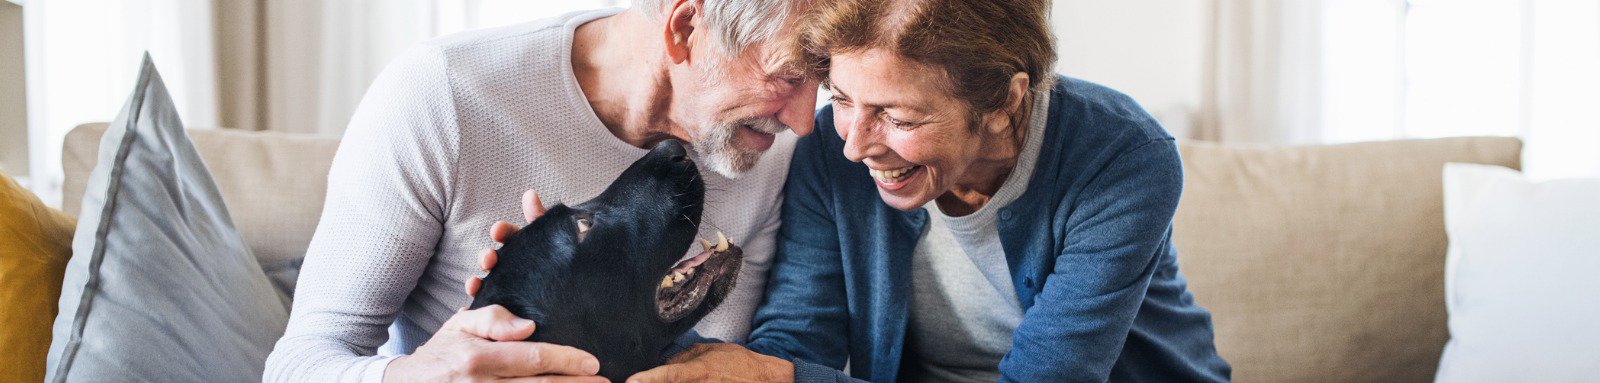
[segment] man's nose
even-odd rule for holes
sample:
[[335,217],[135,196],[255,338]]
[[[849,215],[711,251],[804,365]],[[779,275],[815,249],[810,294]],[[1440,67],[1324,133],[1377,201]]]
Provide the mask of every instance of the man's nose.
[[815,111],[817,96],[817,87],[815,83],[807,81],[807,85],[799,86],[788,99],[777,115],[778,120],[787,126],[798,135],[803,136],[809,134],[813,129],[815,121]]

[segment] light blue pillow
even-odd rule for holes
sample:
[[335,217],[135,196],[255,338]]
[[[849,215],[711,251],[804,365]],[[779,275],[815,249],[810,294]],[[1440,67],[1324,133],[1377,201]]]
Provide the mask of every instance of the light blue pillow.
[[73,243],[73,255],[67,266],[47,364],[47,381],[259,382],[266,357],[287,323],[288,298],[274,288],[237,233],[213,180],[182,127],[170,97],[147,54],[132,97],[102,138],[97,165],[90,175]]

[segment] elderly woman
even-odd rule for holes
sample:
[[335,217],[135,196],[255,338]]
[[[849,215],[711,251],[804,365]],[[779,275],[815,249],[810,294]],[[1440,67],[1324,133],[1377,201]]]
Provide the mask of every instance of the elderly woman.
[[1010,381],[1033,382],[1143,381],[1227,381],[1231,369],[1215,350],[1209,313],[1195,304],[1176,263],[1171,224],[1182,186],[1180,160],[1172,138],[1131,99],[1111,89],[1050,73],[1055,58],[1045,0],[852,0],[827,4],[802,38],[834,99],[818,114],[815,133],[799,140],[785,193],[778,252],[763,307],[756,314],[746,349],[735,345],[699,345],[673,359],[674,364],[639,375],[639,382],[735,378],[835,382],[848,363],[852,377],[874,381]]

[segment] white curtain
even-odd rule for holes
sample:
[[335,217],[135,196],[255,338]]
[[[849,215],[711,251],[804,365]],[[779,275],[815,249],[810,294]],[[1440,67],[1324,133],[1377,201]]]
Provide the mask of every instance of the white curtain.
[[30,187],[50,205],[60,206],[60,148],[64,135],[78,124],[110,120],[130,91],[141,52],[150,51],[174,97],[181,117],[188,126],[340,135],[371,81],[394,56],[418,41],[447,33],[550,17],[575,10],[626,5],[628,0],[575,0],[558,2],[515,0],[28,0],[24,8],[26,23]]
[[1211,0],[1209,15],[1202,103],[1193,137],[1213,141],[1299,143],[1316,141],[1319,137],[1321,110],[1319,106],[1320,94],[1321,20],[1317,15],[1320,0]]
[[1534,178],[1600,176],[1600,66],[1600,0],[1210,0],[1205,84],[1195,138],[1227,142],[1326,143],[1454,136],[1515,136],[1524,140],[1524,171]]
[[140,56],[147,50],[158,65],[186,124],[197,126],[215,126],[218,122],[218,90],[215,45],[212,39],[213,7],[207,2],[172,0],[52,0],[26,2],[24,6],[30,166],[31,185],[46,203],[59,207],[61,178],[60,149],[62,139],[71,128],[82,123],[110,120],[131,92]]
[[[304,113],[307,119],[314,118],[314,121],[297,121],[273,130],[291,130],[298,126],[314,127],[316,133],[337,134],[343,131],[366,89],[388,62],[412,44],[437,35],[437,5],[435,0],[346,0],[327,2],[323,8],[321,37],[317,39],[321,44],[314,84],[305,84],[311,89],[316,89],[317,103],[305,106],[315,108],[316,113]],[[304,111],[309,109],[295,108]]]

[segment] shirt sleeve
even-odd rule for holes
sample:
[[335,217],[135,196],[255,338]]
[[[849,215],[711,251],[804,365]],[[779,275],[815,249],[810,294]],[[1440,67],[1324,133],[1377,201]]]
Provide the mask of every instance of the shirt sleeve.
[[332,164],[325,206],[302,268],[287,329],[266,362],[264,382],[350,381],[380,381],[391,357],[374,356],[376,349],[388,339],[387,329],[396,318],[434,254],[447,218],[459,137],[444,60],[438,47],[416,46],[399,57],[380,74],[356,110]]
[[753,317],[753,329],[746,346],[755,351],[789,360],[796,364],[797,379],[803,375],[818,376],[826,369],[838,373],[831,378],[840,378],[847,358],[849,312],[846,306],[844,274],[837,230],[831,210],[835,205],[830,200],[828,172],[824,158],[833,155],[818,137],[804,137],[797,143],[781,208],[782,223],[779,229],[777,247],[764,301]]
[[1126,340],[1162,254],[1170,250],[1171,223],[1182,189],[1182,173],[1177,150],[1171,139],[1155,139],[1134,148],[1111,160],[1085,187],[1066,218],[1066,242],[1042,290],[1014,333],[1013,347],[1000,364],[1001,381],[1106,382]]

